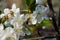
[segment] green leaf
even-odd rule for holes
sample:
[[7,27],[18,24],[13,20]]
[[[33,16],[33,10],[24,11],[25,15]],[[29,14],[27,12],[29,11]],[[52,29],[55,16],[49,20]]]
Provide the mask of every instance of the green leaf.
[[36,28],[42,27],[41,26],[41,24],[40,23],[36,23]]
[[36,27],[32,25],[31,26],[27,26],[28,30],[32,33],[34,32]]
[[31,33],[33,33],[35,31],[35,27],[29,27]]
[[29,8],[31,11],[32,13],[34,11],[37,5],[36,6],[36,2],[37,1],[33,0],[29,7]]
[[45,26],[50,27],[52,25],[50,21],[46,20],[43,20],[41,23],[42,26]]
[[31,11],[32,13],[34,11],[37,5],[36,6],[36,1],[34,0],[25,0],[25,4],[27,5],[27,9]]
[[30,4],[30,0],[25,0],[26,5],[29,6]]

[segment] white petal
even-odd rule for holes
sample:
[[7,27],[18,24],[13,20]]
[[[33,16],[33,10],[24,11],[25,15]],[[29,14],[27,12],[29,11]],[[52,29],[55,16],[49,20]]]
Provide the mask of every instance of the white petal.
[[37,20],[35,19],[31,21],[33,22],[32,23],[33,25],[37,23]]
[[34,11],[32,15],[35,17],[36,17],[38,12],[36,11]]
[[15,14],[16,10],[16,6],[15,2],[12,6],[11,12],[12,10]]
[[21,13],[20,18],[24,17],[24,14],[22,14]]
[[41,5],[39,5],[36,7],[36,11],[37,11],[42,14],[42,13],[46,13],[49,8],[50,7],[45,7]]
[[0,17],[1,18],[5,16],[5,14],[1,14]]
[[25,36],[25,34],[22,30],[20,33],[20,36]]
[[47,2],[47,0],[36,0],[36,4],[42,4]]
[[3,24],[0,24],[0,31],[3,31],[4,27]]
[[49,20],[48,16],[46,15],[45,14],[44,19]]
[[20,13],[20,8],[17,8],[16,11],[16,13]]
[[41,4],[42,2],[42,0],[36,0],[36,4]]
[[16,9],[16,4],[14,4],[16,3],[12,4],[12,9]]
[[14,32],[13,28],[9,27],[8,27],[4,30],[8,33],[13,33]]
[[7,35],[6,34],[2,36],[0,40],[6,40]]
[[45,29],[47,27],[43,26],[42,29]]
[[8,18],[11,18],[12,17],[11,14],[8,14]]
[[26,20],[30,17],[29,14],[26,14],[25,16],[25,20]]
[[4,12],[6,14],[10,13],[10,11],[7,7],[6,9],[5,7]]
[[37,22],[40,23],[41,23],[44,18],[42,17],[38,18],[37,17]]
[[12,19],[14,20],[10,20],[10,22],[14,27],[18,27],[19,26],[17,21],[15,20],[17,19]]

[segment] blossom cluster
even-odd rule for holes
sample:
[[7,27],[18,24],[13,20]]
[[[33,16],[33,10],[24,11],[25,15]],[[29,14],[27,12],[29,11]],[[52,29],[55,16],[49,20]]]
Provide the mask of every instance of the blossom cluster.
[[[27,28],[24,29],[26,30],[25,32],[22,30],[25,27],[24,24],[26,22],[28,21],[27,25],[35,25],[36,23],[41,23],[43,19],[44,20],[44,19],[48,20],[48,18],[47,15],[45,13],[47,12],[48,9],[48,7],[44,7],[45,6],[39,5],[36,7],[35,11],[34,10],[32,14],[22,14],[20,13],[20,8],[16,8],[16,4],[13,4],[11,9],[7,8],[4,9],[3,13],[0,15],[0,18],[4,19],[5,20],[4,23],[0,23],[0,40],[8,40],[9,39],[9,40],[18,40],[19,39],[19,36],[25,36],[25,34],[30,35],[32,33]],[[10,27],[12,24],[13,28],[12,27]],[[6,28],[5,28],[6,27]],[[5,29],[4,28],[5,28]]]
[[[20,14],[20,8],[16,8],[16,4],[13,4],[12,7],[12,9],[6,8],[5,7],[4,11],[0,16],[1,19],[5,20],[3,24],[1,21],[0,26],[0,40],[18,40],[19,38],[19,36],[25,36],[25,34],[26,34],[29,35],[30,33],[31,34],[27,28],[26,27],[26,31],[28,32],[28,34],[27,33],[25,32],[26,33],[23,32],[22,28],[24,27],[23,24],[26,20],[25,17],[25,15],[24,14]],[[12,24],[13,28],[11,26]]]

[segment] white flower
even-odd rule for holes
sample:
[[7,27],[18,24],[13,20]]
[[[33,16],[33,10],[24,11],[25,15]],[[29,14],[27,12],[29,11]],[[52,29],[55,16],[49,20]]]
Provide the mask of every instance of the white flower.
[[33,11],[32,16],[36,18],[37,16],[38,11]]
[[47,0],[36,0],[36,4],[42,4],[47,2]]
[[0,18],[2,18],[6,15],[4,14],[2,14],[1,13]]
[[34,26],[37,22],[37,20],[35,19],[34,20],[33,18],[32,23]]
[[10,27],[7,27],[4,31],[4,33],[2,35],[1,33],[0,40],[18,40],[16,34],[14,33],[14,29]]
[[12,6],[11,12],[12,11],[15,13],[20,13],[20,8],[16,8],[16,4],[14,3]]
[[8,27],[5,29],[6,33],[12,33],[10,34],[14,33],[14,29],[10,27]]
[[36,17],[38,23],[41,23],[44,18],[45,17],[41,17],[38,13],[37,19]]
[[[23,22],[24,18],[23,19],[24,15],[22,13],[20,16],[20,9],[18,8],[16,8],[16,4],[13,4],[12,7],[13,8],[9,10],[8,8],[4,9],[4,13],[5,13],[8,14],[9,21],[9,22],[15,26],[17,23],[19,26],[23,24],[24,20]],[[12,15],[7,13],[12,12],[10,11],[14,12],[14,16],[10,16]]]
[[31,24],[35,25],[37,23],[36,16],[35,14],[26,14],[26,20],[29,19],[29,20],[28,24],[31,25]]
[[38,5],[36,8],[37,14],[36,18],[38,23],[39,23],[43,22],[41,21],[45,19],[48,20],[47,14],[46,14],[49,8],[50,7],[45,7],[41,5]]
[[30,20],[33,25],[34,25],[38,22],[37,21],[36,17],[32,15],[30,18],[32,18]]
[[16,9],[16,4],[14,2],[12,5],[12,9]]
[[46,13],[48,11],[49,7],[45,7],[41,5],[39,5],[36,7],[36,11],[37,11],[42,14]]
[[16,4],[15,3],[12,5],[12,9],[10,11],[14,12],[14,17],[19,17],[20,15],[20,8],[16,8]]
[[11,20],[15,17],[10,14],[8,14],[9,21],[10,20]]
[[4,14],[9,14],[10,12],[11,11],[7,8],[4,9]]
[[6,26],[10,26],[10,22],[9,21],[5,21],[4,24]]
[[12,9],[14,13],[16,10],[16,5],[15,2],[12,6]]
[[42,2],[42,0],[36,0],[36,4],[41,4]]
[[3,37],[0,37],[0,40],[18,40],[16,36],[16,34],[5,33],[1,36]]
[[17,8],[16,11],[16,13],[20,13],[20,8]]
[[3,24],[0,24],[0,32],[2,32],[4,28]]
[[4,33],[4,28],[3,24],[0,24],[0,40],[3,35]]
[[22,26],[25,21],[25,19],[24,14],[22,14],[19,16],[15,15],[17,16],[13,18],[15,19],[12,19],[11,22],[12,24],[17,26],[17,24],[20,28],[21,24]]
[[15,19],[11,19],[13,20],[10,20],[10,23],[15,27],[19,27],[18,23]]
[[[23,28],[17,27],[13,28],[15,29],[15,32],[18,37],[21,36],[25,36],[25,34],[22,29]],[[21,27],[23,27],[22,25]]]

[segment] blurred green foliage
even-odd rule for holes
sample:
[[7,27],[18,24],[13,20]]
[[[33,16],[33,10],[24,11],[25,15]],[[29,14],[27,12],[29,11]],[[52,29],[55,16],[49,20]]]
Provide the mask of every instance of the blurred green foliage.
[[52,25],[51,22],[52,21],[47,20],[43,20],[41,23],[42,26],[50,27]]
[[27,7],[27,9],[31,11],[32,13],[34,11],[37,5],[35,0],[25,0],[25,3]]

